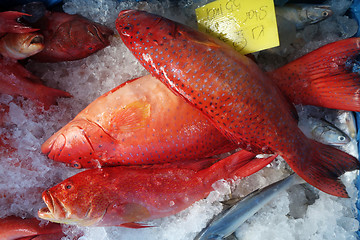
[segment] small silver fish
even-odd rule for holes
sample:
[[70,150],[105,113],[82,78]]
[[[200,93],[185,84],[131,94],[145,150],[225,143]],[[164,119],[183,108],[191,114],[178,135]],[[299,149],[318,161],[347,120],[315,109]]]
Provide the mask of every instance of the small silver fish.
[[230,208],[221,213],[214,218],[217,219],[213,221],[204,229],[196,236],[194,240],[219,240],[224,238],[230,235],[237,230],[238,227],[251,217],[263,207],[272,200],[280,193],[290,188],[291,186],[304,183],[305,181],[300,178],[297,174],[292,174],[284,179],[270,185],[264,188],[258,190],[250,194]]
[[295,23],[298,30],[303,28],[307,25],[316,23],[325,19],[332,15],[333,11],[331,10],[329,5],[302,4],[285,4],[283,7],[275,7],[276,15],[280,16],[290,21]]
[[319,119],[311,117],[306,119],[299,121],[299,126],[302,131],[309,137],[321,143],[333,146],[342,146],[350,142],[351,138],[345,133],[334,125],[324,119]]
[[353,138],[357,137],[356,136],[357,130],[356,126],[356,122],[355,117],[353,112],[347,111],[338,111],[338,118],[341,123],[345,123],[346,126],[350,137]]

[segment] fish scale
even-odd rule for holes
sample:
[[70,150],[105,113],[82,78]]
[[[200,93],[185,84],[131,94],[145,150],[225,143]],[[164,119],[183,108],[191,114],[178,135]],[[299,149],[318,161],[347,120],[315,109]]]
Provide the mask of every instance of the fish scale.
[[147,12],[134,10],[123,10],[116,21],[116,27],[125,44],[146,69],[168,86],[171,90],[202,111],[222,133],[239,146],[258,154],[263,149],[269,149],[281,155],[295,172],[311,184],[325,192],[338,196],[347,197],[345,186],[338,181],[338,176],[347,171],[359,168],[357,160],[348,154],[308,139],[299,129],[292,113],[293,106],[288,103],[275,84],[261,70],[257,65],[248,58],[239,54],[233,49],[217,39],[192,29],[186,26]]

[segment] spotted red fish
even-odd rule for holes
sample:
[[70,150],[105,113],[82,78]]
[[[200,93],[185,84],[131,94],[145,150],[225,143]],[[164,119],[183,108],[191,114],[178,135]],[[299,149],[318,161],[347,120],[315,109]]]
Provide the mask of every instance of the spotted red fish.
[[148,164],[190,160],[208,157],[238,148],[228,140],[204,117],[202,113],[171,92],[167,87],[155,78],[149,75],[141,78],[126,82],[98,98],[82,111],[69,123],[57,132],[42,145],[42,152],[48,154],[49,158],[69,164],[74,167],[80,168],[133,164]]
[[348,196],[345,187],[337,178],[345,172],[360,168],[357,159],[341,151],[306,138],[297,126],[297,122],[292,113],[293,107],[288,102],[271,79],[250,59],[239,54],[233,49],[217,39],[183,25],[150,13],[134,10],[125,10],[120,13],[116,22],[116,26],[124,42],[146,69],[163,82],[173,91],[181,96],[204,113],[219,130],[233,142],[246,149],[255,153],[259,153],[265,150],[270,150],[281,155],[295,172],[309,183],[323,191],[333,195],[344,197]]
[[150,167],[131,166],[127,167],[122,166],[87,170],[73,176],[46,191],[42,195],[43,199],[47,206],[38,212],[39,217],[54,222],[87,226],[110,226],[143,227],[138,222],[164,217],[180,212],[197,201],[207,196],[213,189],[212,184],[221,179],[230,179],[234,177],[245,177],[259,170],[273,160],[275,156],[265,159],[259,159],[251,161],[255,155],[245,151],[240,151],[212,165],[213,159],[202,160],[207,167],[198,169],[192,165],[180,167],[176,164],[162,165],[154,165]]

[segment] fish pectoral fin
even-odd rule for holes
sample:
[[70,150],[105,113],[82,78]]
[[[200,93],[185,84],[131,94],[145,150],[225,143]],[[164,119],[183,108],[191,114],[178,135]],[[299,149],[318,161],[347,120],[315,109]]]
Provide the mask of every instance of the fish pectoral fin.
[[142,128],[147,124],[149,119],[150,115],[151,108],[149,103],[145,101],[136,101],[129,104],[121,107],[111,116],[110,124],[108,128],[111,135],[124,132],[131,131]]
[[127,223],[124,223],[119,225],[117,225],[121,227],[132,228],[136,229],[141,228],[156,227],[154,226],[148,225],[144,225],[139,223],[131,222]]

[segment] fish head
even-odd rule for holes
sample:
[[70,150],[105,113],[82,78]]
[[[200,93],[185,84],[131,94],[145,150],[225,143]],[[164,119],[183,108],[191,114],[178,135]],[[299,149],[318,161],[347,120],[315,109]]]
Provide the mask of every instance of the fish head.
[[44,142],[41,147],[42,152],[52,159],[56,161],[62,162],[76,168],[82,168],[99,167],[99,162],[96,160],[92,160],[96,158],[95,153],[97,146],[93,146],[93,142],[100,142],[100,138],[105,135],[99,126],[85,119],[77,119],[79,120],[74,120],[69,123]]
[[45,51],[35,57],[37,60],[50,62],[61,61],[70,61],[84,58],[104,48],[110,44],[109,37],[114,34],[111,29],[103,25],[91,21],[79,15],[71,15],[63,13],[53,13],[46,15],[48,19],[48,24],[42,30],[46,36],[45,41]]
[[1,37],[0,46],[0,50],[2,55],[15,59],[24,59],[40,52],[44,49],[44,36],[38,33],[33,32],[31,33],[10,33],[6,34],[2,39]]
[[[127,168],[116,168],[93,169],[84,171],[73,176],[67,179],[55,186],[43,192],[42,198],[46,206],[38,211],[38,216],[43,219],[54,222],[68,224],[83,226],[117,226],[124,223],[145,220],[151,217],[148,209],[140,203],[139,197],[128,197],[131,193],[131,188],[132,184],[128,182],[128,178],[121,175],[126,175]],[[140,172],[135,169],[135,173]]]
[[137,43],[147,45],[156,44],[160,45],[170,39],[173,39],[176,31],[176,24],[160,16],[143,11],[133,10],[122,10],[119,14],[116,20],[116,27],[121,37],[125,43],[130,43],[130,45]]
[[345,133],[334,125],[327,121],[323,119],[319,119],[316,123],[317,123],[316,126],[312,129],[311,134],[315,137],[313,138],[325,144],[335,146],[341,146],[346,144],[350,142],[351,138]]
[[329,5],[315,5],[317,6],[312,6],[306,7],[306,15],[310,22],[311,24],[316,23],[325,19],[329,17],[333,14],[333,11],[331,10]]
[[47,190],[42,193],[42,198],[46,205],[46,206],[38,211],[38,216],[43,219],[54,222],[74,225],[89,226],[96,224],[103,217],[106,212],[107,205],[103,205],[96,200],[100,198],[101,193],[99,187],[91,188],[94,187],[93,180],[85,177],[85,179],[80,179],[76,175],[65,180],[59,184]]

